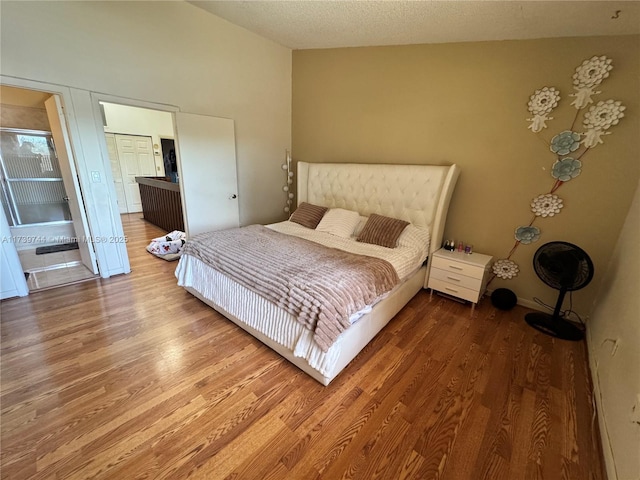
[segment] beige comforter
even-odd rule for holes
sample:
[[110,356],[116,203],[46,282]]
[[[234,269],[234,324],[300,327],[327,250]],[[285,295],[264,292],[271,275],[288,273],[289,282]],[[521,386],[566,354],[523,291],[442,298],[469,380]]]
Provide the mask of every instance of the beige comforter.
[[279,233],[259,225],[244,227],[200,234],[187,241],[182,253],[197,258],[295,316],[299,322],[314,332],[314,340],[325,353],[349,324],[349,317],[394,287],[400,280],[392,265],[385,260],[351,253],[326,247],[307,240]]

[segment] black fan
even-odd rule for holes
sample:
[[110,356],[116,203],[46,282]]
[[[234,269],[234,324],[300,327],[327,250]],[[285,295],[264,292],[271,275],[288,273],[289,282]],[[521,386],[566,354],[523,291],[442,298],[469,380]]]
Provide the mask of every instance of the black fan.
[[536,252],[533,259],[533,265],[536,273],[546,284],[555,289],[559,289],[559,295],[553,315],[538,312],[526,314],[525,319],[528,324],[542,332],[561,339],[578,341],[584,338],[584,331],[576,325],[560,316],[560,312],[566,292],[584,288],[593,278],[594,270],[593,263],[585,251],[573,244],[560,241],[554,241],[541,246]]

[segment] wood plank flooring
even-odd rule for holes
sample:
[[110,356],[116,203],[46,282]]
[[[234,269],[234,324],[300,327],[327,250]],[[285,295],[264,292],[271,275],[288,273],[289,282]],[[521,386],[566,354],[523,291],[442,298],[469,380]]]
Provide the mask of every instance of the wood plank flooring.
[[133,273],[36,293],[1,303],[1,479],[9,479],[294,479],[391,479],[498,480],[537,479],[604,480],[584,343],[558,341],[529,328],[523,320],[526,310],[519,306],[508,312],[495,310],[485,298],[471,317],[469,307],[423,291],[416,296],[331,385],[325,388],[179,287],[173,274],[176,264],[154,258],[144,250],[150,239],[165,233],[134,215],[123,215]]

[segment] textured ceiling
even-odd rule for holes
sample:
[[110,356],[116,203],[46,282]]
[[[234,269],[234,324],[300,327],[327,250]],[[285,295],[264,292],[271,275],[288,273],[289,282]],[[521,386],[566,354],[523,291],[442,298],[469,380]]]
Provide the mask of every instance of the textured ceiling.
[[303,1],[221,1],[208,0],[188,2],[290,49],[301,49],[478,41],[580,36],[635,34],[640,33],[640,1],[547,1],[512,1],[468,0],[446,1],[421,0],[411,1],[396,0],[378,1],[307,0]]

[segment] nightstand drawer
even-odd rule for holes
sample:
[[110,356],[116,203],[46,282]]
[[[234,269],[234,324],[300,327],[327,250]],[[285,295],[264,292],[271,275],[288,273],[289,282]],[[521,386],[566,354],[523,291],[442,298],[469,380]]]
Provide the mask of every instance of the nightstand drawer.
[[483,278],[485,271],[483,267],[478,266],[456,261],[452,259],[443,258],[435,255],[432,262],[432,268],[440,269],[445,271],[479,279]]
[[477,289],[475,290],[459,286],[431,277],[429,280],[429,288],[472,302],[477,304],[480,294]]
[[482,278],[475,278],[459,274],[459,273],[448,270],[444,270],[437,268],[432,268],[431,270],[430,277],[445,282],[449,283],[457,287],[462,287],[477,291],[480,289],[482,282]]

